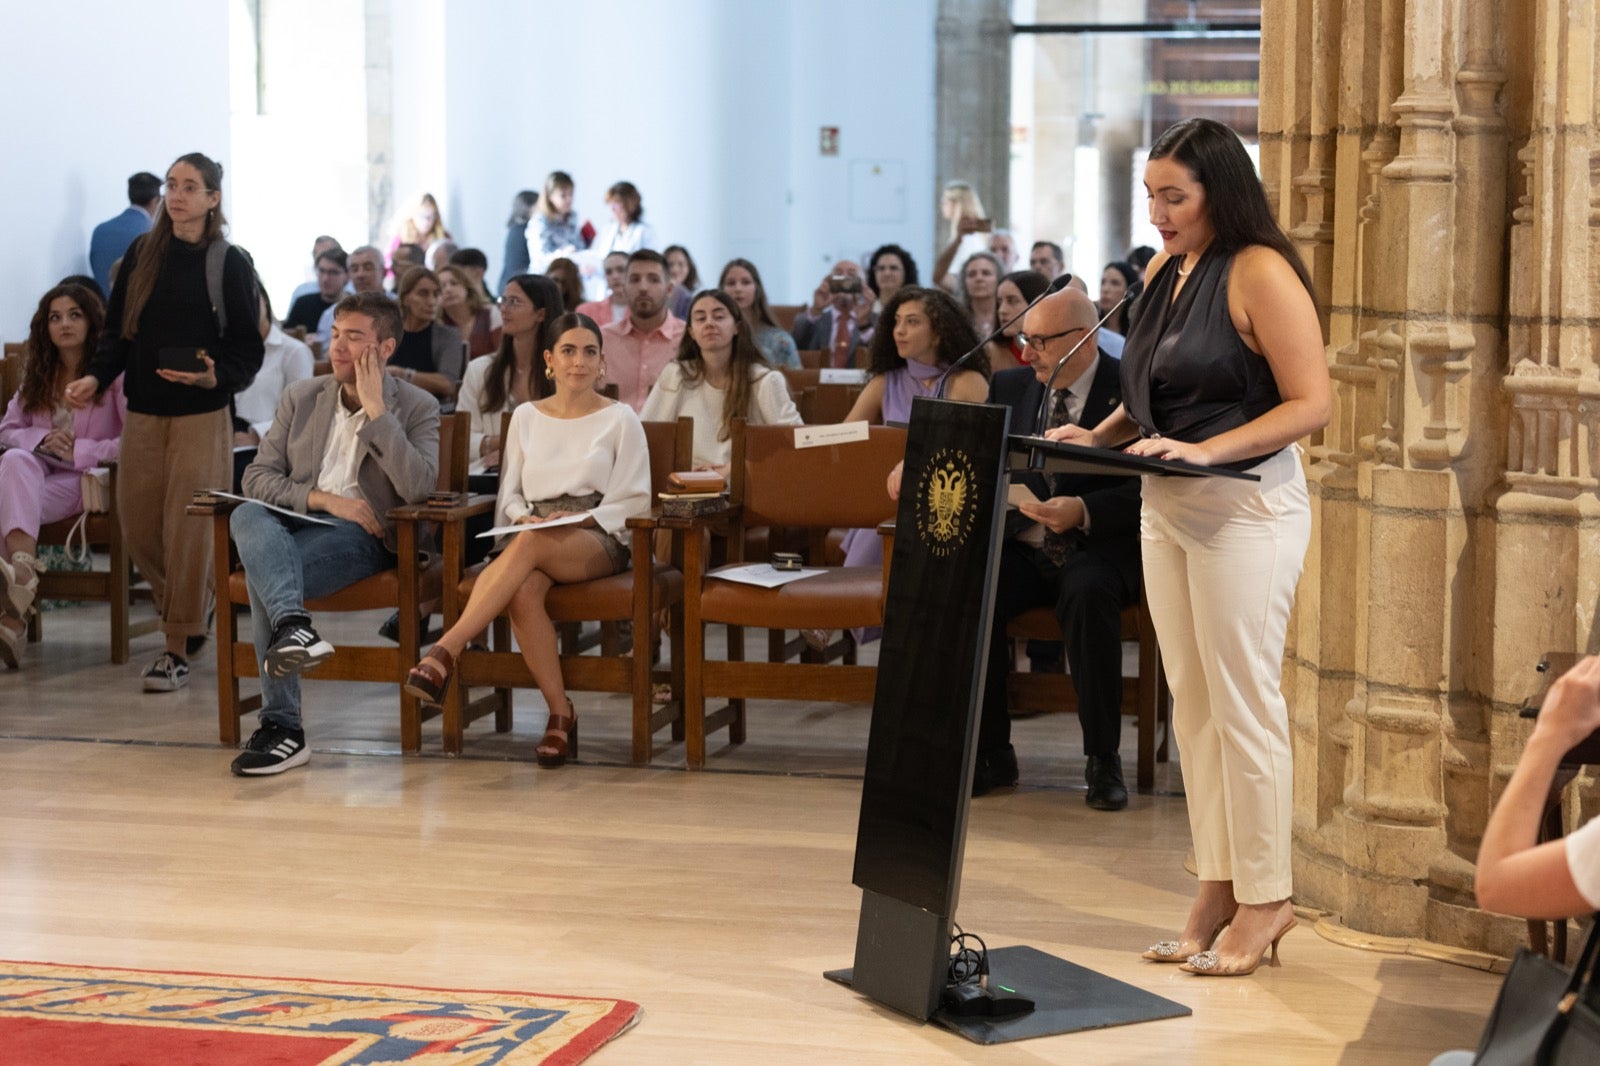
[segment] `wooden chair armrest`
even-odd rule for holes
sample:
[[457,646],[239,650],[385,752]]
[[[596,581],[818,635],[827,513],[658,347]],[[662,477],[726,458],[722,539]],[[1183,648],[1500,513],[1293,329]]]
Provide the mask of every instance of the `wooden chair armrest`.
[[423,521],[438,522],[458,522],[491,511],[497,497],[487,494],[478,494],[468,498],[466,502],[447,506],[431,505],[425,503],[399,506],[387,513],[392,521],[417,522]]
[[893,539],[896,529],[896,520],[890,519],[879,523],[876,528],[879,536]]
[[659,514],[656,520],[658,527],[675,530],[696,530],[709,529],[715,532],[729,528],[738,523],[742,510],[739,505],[731,505],[724,510],[709,514],[687,517]]
[[229,498],[212,496],[202,490],[195,493],[190,504],[186,506],[186,514],[198,516],[227,516],[243,502]]
[[662,516],[658,508],[645,515],[631,517],[627,519],[625,524],[626,528],[634,530],[653,530],[659,527]]

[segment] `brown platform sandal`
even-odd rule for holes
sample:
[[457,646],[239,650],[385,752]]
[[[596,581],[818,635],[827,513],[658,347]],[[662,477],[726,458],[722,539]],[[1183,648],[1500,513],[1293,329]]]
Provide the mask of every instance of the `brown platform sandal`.
[[449,687],[455,666],[453,656],[445,649],[435,644],[418,664],[409,671],[404,686],[405,691],[431,706],[440,705]]
[[548,717],[544,736],[536,747],[536,760],[539,766],[549,768],[561,767],[570,759],[577,759],[578,739],[577,721],[572,701],[568,698],[568,714],[551,713]]

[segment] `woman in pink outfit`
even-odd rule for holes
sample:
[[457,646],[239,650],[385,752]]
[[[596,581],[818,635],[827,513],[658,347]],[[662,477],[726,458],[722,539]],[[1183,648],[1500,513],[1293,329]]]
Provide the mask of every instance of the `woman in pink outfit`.
[[81,376],[87,356],[97,345],[105,319],[101,300],[80,284],[62,284],[45,293],[31,321],[21,385],[0,419],[0,533],[0,658],[11,668],[19,667],[27,613],[31,609],[41,567],[36,558],[38,531],[43,525],[76,515],[82,510],[81,472],[118,457],[125,407],[120,376],[85,408],[72,409],[63,398],[66,385]]

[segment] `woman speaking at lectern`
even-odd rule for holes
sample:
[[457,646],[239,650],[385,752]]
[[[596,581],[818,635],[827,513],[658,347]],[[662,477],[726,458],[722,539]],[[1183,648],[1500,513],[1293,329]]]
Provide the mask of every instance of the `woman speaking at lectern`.
[[1128,453],[1247,471],[1260,479],[1144,477],[1141,534],[1144,586],[1174,696],[1174,715],[1201,886],[1179,940],[1157,943],[1144,957],[1205,975],[1248,975],[1295,923],[1291,902],[1292,761],[1288,717],[1279,682],[1288,621],[1311,530],[1308,495],[1295,442],[1326,425],[1330,414],[1330,386],[1309,273],[1271,213],[1249,156],[1232,130],[1210,119],[1188,119],[1169,128],[1152,148],[1144,177],[1151,220],[1163,239],[1121,361],[1122,406],[1092,431],[1064,426],[1048,435],[1070,442],[1110,448],[1134,437]]

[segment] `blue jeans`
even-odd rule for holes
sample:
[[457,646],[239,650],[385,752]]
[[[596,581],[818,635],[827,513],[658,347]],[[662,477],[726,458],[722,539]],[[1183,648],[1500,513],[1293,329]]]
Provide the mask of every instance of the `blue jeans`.
[[[380,540],[354,523],[329,516],[330,526],[282,515],[256,503],[246,503],[232,511],[229,529],[245,569],[251,609],[252,636],[258,663],[263,660],[277,626],[289,618],[307,615],[305,601],[329,595],[360,580],[396,566],[396,558]],[[300,677],[270,678],[263,669],[261,723],[301,729]]]

